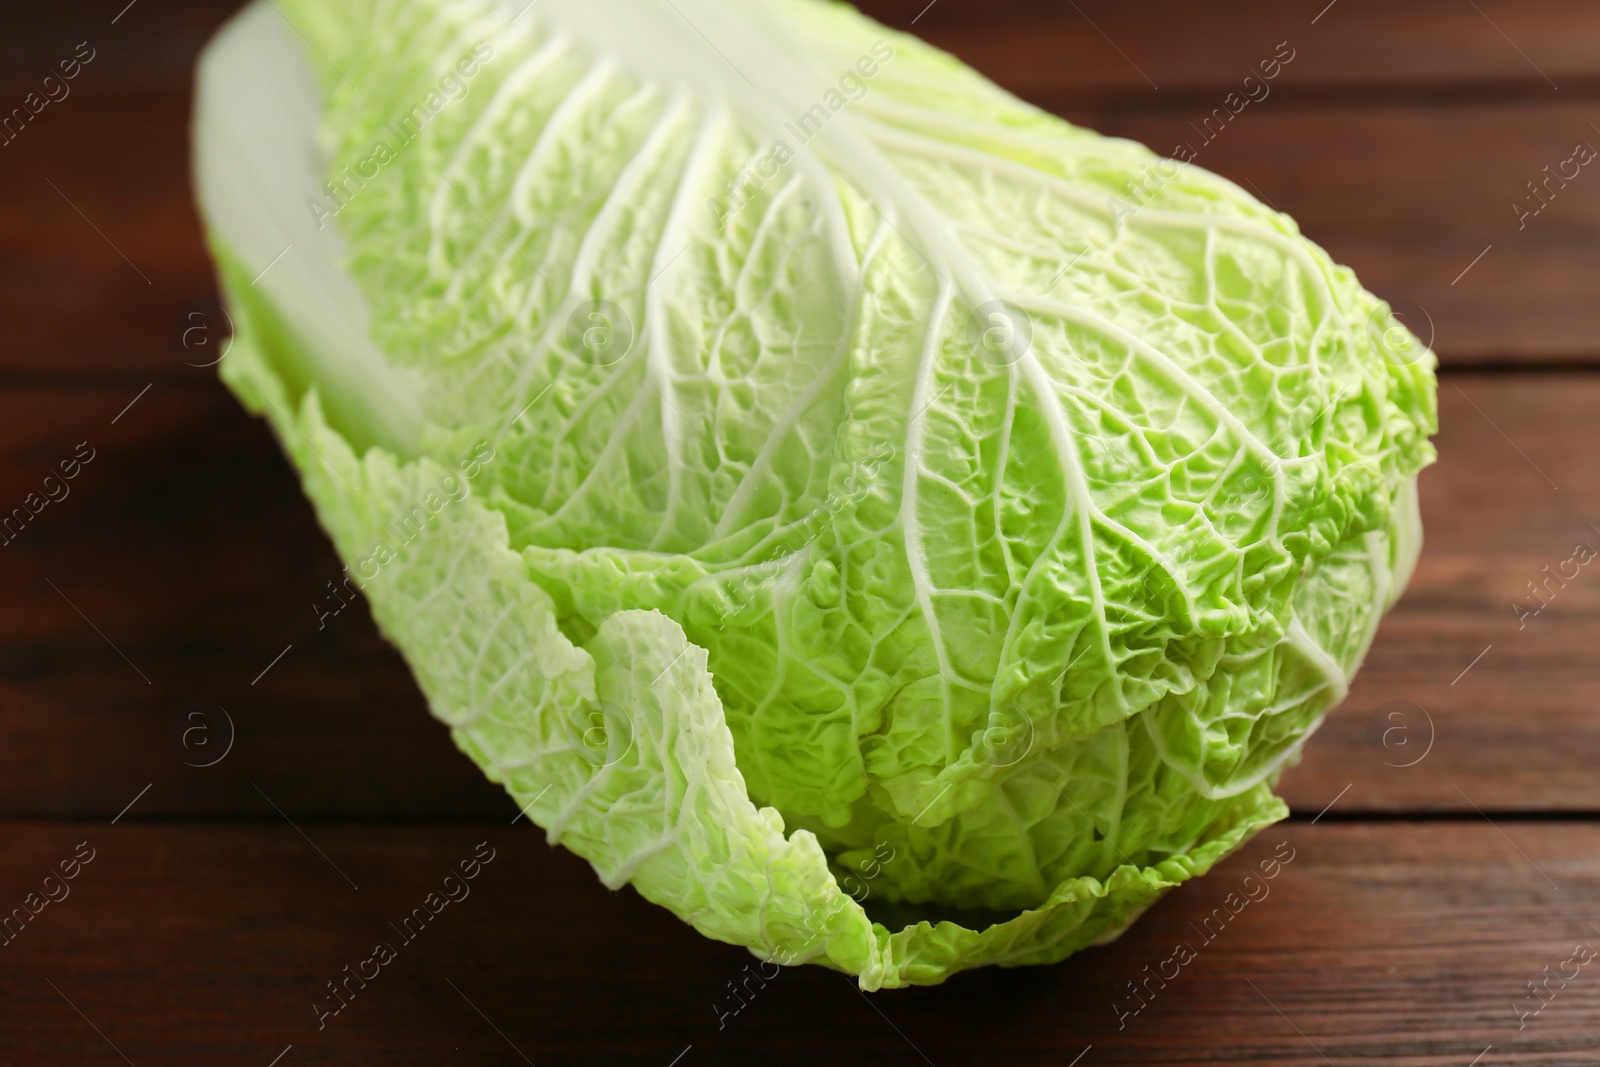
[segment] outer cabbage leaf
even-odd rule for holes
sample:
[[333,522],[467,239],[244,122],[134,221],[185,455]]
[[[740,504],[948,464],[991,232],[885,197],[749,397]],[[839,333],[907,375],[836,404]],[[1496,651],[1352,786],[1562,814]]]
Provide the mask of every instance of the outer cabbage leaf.
[[1420,544],[1414,484],[1435,427],[1433,358],[1292,223],[1222,179],[1063,123],[1014,99],[947,56],[840,7],[804,0],[412,0],[261,1],[227,28],[203,60],[196,129],[198,186],[238,332],[221,372],[246,405],[270,418],[349,569],[457,743],[558,841],[712,936],[782,962],[817,961],[858,976],[863,988],[937,982],[968,966],[1048,962],[1119,933],[1162,891],[1200,873],[1286,810],[1270,787],[1336,701],[1408,576]]

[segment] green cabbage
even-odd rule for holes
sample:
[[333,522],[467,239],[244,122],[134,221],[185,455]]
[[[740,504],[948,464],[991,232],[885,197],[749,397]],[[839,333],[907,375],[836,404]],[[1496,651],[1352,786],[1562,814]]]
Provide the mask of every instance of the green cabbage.
[[967,967],[1048,962],[1116,936],[1165,890],[1201,873],[1286,811],[1271,786],[1336,702],[1410,573],[1420,545],[1415,483],[1436,424],[1433,355],[1292,223],[1217,176],[1072,126],[1017,101],[942,52],[818,0],[289,0],[247,8],[202,60],[196,125],[198,189],[238,334],[221,372],[244,404],[269,417],[351,574],[457,743],[557,841],[703,932],[783,963],[814,961],[857,976],[863,989],[938,982]]

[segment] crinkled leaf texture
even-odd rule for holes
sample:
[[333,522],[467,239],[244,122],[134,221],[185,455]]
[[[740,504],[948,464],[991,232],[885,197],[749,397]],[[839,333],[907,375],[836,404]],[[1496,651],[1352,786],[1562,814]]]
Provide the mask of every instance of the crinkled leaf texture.
[[1435,426],[1433,357],[1288,220],[1217,177],[1043,115],[923,43],[816,0],[289,0],[247,8],[204,57],[196,122],[198,186],[238,332],[221,372],[246,405],[270,419],[350,570],[458,744],[557,840],[709,935],[781,962],[815,961],[858,976],[863,989],[937,982],[968,966],[1049,962],[1118,934],[1164,890],[1196,876],[1286,811],[1270,787],[1347,686],[1420,547],[1414,483]]

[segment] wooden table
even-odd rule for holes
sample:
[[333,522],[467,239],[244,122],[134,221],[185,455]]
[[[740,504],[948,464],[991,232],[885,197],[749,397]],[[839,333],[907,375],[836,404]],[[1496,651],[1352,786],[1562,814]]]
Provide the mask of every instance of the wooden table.
[[[0,36],[0,105],[9,110],[83,40],[96,54],[63,99],[0,151],[0,374],[0,509],[20,503],[60,461],[93,450],[70,489],[0,551],[0,910],[23,904],[65,860],[78,874],[0,953],[0,1062],[7,1064],[794,1064],[1243,1064],[1600,1064],[1600,961],[1533,1000],[1527,988],[1600,939],[1600,573],[1585,569],[1535,617],[1518,620],[1529,582],[1600,539],[1600,240],[1600,175],[1584,170],[1520,228],[1513,204],[1580,142],[1600,145],[1600,6],[1575,0],[1302,0],[1229,3],[873,0],[871,12],[953,50],[1019,93],[1078,122],[1170,149],[1285,41],[1295,58],[1197,159],[1284,210],[1431,337],[1442,357],[1440,461],[1422,481],[1428,551],[1351,694],[1282,785],[1295,814],[1210,875],[1167,896],[1121,941],[1050,968],[964,973],[942,987],[865,996],[837,973],[787,970],[720,1026],[712,1007],[751,960],[625,892],[607,893],[583,863],[532,832],[431,721],[402,662],[356,611],[319,630],[311,607],[339,566],[266,429],[243,414],[203,364],[223,336],[186,177],[190,64],[232,0],[91,0],[69,5],[15,5]],[[497,855],[472,890],[320,1032],[310,1001],[482,841]],[[1126,992],[1283,841],[1296,855],[1279,879],[1134,1016]]]

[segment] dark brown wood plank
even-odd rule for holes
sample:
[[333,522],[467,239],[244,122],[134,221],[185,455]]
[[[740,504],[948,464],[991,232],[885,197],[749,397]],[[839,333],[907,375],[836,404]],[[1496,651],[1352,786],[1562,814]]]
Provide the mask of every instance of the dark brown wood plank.
[[[261,423],[246,417],[208,371],[193,371],[193,380],[160,383],[111,425],[140,388],[14,390],[0,395],[0,423],[8,442],[0,452],[0,499],[7,516],[86,440],[95,453],[59,503],[50,503],[0,553],[0,594],[9,610],[0,616],[0,811],[44,818],[113,814],[149,783],[142,811],[220,815],[272,811],[250,783],[270,774],[280,803],[290,812],[421,818],[510,813],[516,808],[455,751],[444,728],[433,721],[401,660],[378,636],[360,605],[319,627],[313,606],[341,569],[285,461]],[[196,702],[225,710],[237,737],[225,761],[203,769],[226,742],[227,722],[214,710],[185,748],[169,731]]]
[[1471,4],[1426,0],[1397,4],[1374,0],[1246,0],[1240,3],[1190,3],[1168,0],[1132,4],[1091,0],[1066,5],[1045,0],[993,0],[980,4],[949,0],[865,0],[859,7],[896,28],[908,29],[985,71],[1008,88],[1049,108],[1072,107],[1089,101],[1123,107],[1171,107],[1232,89],[1284,40],[1297,52],[1275,90],[1292,97],[1392,98],[1409,94],[1440,100],[1490,91],[1497,97],[1547,94],[1595,91],[1600,12],[1578,0],[1558,0],[1518,5],[1499,0]]
[[[107,819],[150,783],[138,810],[149,815],[262,815],[271,810],[250,783],[275,778],[274,800],[297,818],[511,817],[515,808],[455,750],[429,715],[401,659],[377,637],[363,609],[354,607],[319,630],[313,607],[340,566],[267,432],[198,369],[191,380],[162,381],[112,425],[141,386],[91,390],[29,389],[0,397],[0,502],[15,507],[83,440],[99,451],[60,504],[50,504],[0,555],[0,593],[12,609],[0,618],[0,814]],[[1423,478],[1427,547],[1410,592],[1385,625],[1347,704],[1309,744],[1304,764],[1288,773],[1282,791],[1296,809],[1312,815],[1345,790],[1338,811],[1599,811],[1600,659],[1594,656],[1600,585],[1587,567],[1523,627],[1510,605],[1536,605],[1525,585],[1570,556],[1577,541],[1599,548],[1600,452],[1590,426],[1600,403],[1600,376],[1511,377],[1451,374],[1442,388],[1441,462]],[[237,742],[226,759],[209,769],[191,767],[209,754],[172,748],[167,727],[195,700],[222,706],[236,725]]]
[[47,109],[14,141],[0,150],[0,199],[9,206],[0,218],[0,320],[8,325],[0,339],[0,371],[29,374],[151,375],[183,372],[185,362],[202,365],[215,357],[183,345],[190,310],[208,310],[218,341],[227,329],[216,308],[214,275],[192,199],[188,173],[188,95],[186,91],[123,91],[89,83],[92,67],[79,76],[80,89],[54,109]]
[[[660,1065],[836,1063],[1066,1066],[1092,1045],[1078,1064],[1364,1064],[1464,1067],[1493,1045],[1483,1064],[1592,1064],[1600,991],[1589,963],[1520,1030],[1514,1006],[1544,974],[1600,938],[1588,920],[1600,885],[1600,831],[1589,825],[1523,823],[1494,828],[1481,821],[1456,824],[1298,825],[1270,829],[1211,875],[1169,894],[1120,940],[1053,967],[960,974],[943,986],[862,996],[839,974],[809,967],[783,971],[763,989],[752,979],[745,1009],[718,1022],[735,1003],[728,988],[756,971],[746,952],[709,941],[629,891],[607,894],[581,860],[548,847],[528,828],[302,825],[323,856],[288,826],[1,826],[0,905],[20,904],[83,841],[96,851],[61,902],[47,905],[6,949],[0,976],[0,1059],[14,1063],[151,1064],[268,1063],[292,1044],[282,1064],[513,1064],[624,1062]],[[483,841],[496,852],[461,902],[450,905],[407,946],[391,928]],[[393,942],[399,956],[319,1032],[311,1001],[381,941]],[[1127,985],[1161,969],[1136,1016]],[[1272,880],[1259,880],[1261,862],[1291,856]],[[1182,942],[1196,955],[1180,969],[1167,962]]]
[[94,51],[78,87],[110,82],[121,88],[159,84],[176,90],[186,87],[192,75],[194,59],[203,44],[230,15],[244,5],[240,0],[82,0],[70,5],[16,5],[7,12],[7,33],[0,40],[0,85],[28,90],[57,69],[59,61],[74,54],[82,42]]

